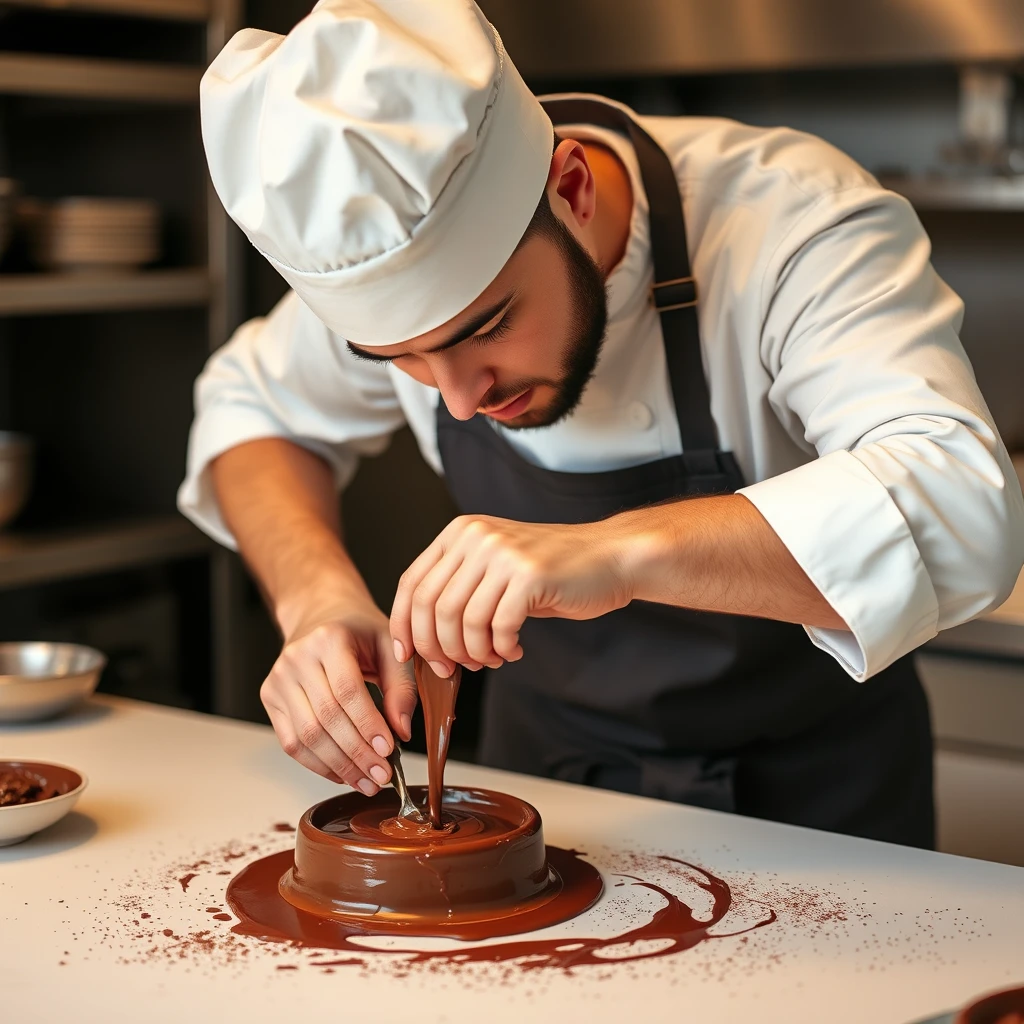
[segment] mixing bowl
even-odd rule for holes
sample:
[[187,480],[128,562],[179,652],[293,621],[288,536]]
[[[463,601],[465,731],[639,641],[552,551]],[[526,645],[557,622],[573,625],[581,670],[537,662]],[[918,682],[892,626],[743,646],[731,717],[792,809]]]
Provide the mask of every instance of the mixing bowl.
[[42,642],[13,642],[0,644],[0,722],[18,722],[42,719],[55,715],[94,692],[107,657],[95,649],[75,644]]

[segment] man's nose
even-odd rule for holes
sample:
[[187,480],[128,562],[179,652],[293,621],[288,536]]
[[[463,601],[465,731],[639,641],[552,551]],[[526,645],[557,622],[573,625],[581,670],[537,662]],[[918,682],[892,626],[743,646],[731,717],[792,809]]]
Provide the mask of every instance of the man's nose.
[[455,419],[462,421],[470,420],[476,413],[483,398],[494,383],[493,375],[488,372],[477,372],[469,374],[460,374],[449,367],[435,375],[438,388],[449,412]]

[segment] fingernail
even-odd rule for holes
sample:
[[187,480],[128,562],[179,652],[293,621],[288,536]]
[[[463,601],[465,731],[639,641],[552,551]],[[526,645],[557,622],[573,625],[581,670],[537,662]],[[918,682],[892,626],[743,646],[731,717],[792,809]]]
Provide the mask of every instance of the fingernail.
[[395,639],[393,642],[394,652],[396,660],[403,664],[407,659],[406,651],[403,644],[399,640]]
[[403,737],[407,742],[411,737],[411,718],[409,714],[404,713],[400,715],[400,723]]
[[464,663],[464,667],[472,671],[479,671],[483,666],[482,664],[474,661],[469,661]]
[[430,667],[435,674],[436,675],[442,678],[448,678],[451,674],[451,673],[448,667],[442,663],[438,662],[429,662]]
[[369,797],[374,795],[377,791],[377,786],[368,779],[364,778],[358,781],[357,788],[365,795]]
[[375,765],[370,768],[370,774],[375,781],[381,786],[385,785],[388,780],[388,774],[381,766]]
[[390,745],[382,735],[377,735],[372,739],[371,744],[376,753],[380,756],[386,758],[390,752]]

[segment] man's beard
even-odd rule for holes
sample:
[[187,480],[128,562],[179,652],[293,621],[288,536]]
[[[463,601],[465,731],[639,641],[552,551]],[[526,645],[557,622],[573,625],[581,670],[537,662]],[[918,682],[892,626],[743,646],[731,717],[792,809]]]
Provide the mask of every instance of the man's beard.
[[528,429],[550,426],[569,416],[578,405],[596,367],[607,326],[607,297],[601,269],[583,246],[560,220],[552,217],[553,223],[545,231],[558,250],[567,272],[572,310],[570,325],[570,343],[563,361],[561,377],[557,379],[543,378],[524,379],[488,393],[485,397],[486,405],[494,407],[510,400],[530,387],[549,386],[555,389],[554,398],[542,409],[528,411],[514,420],[501,424],[506,429]]

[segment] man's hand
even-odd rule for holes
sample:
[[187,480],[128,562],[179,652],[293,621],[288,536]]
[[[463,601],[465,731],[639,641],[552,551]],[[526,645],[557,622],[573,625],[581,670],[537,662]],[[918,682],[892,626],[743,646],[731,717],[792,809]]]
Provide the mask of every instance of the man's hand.
[[261,698],[283,749],[293,758],[316,773],[337,782],[343,781],[370,797],[389,780],[391,772],[386,759],[394,744],[390,728],[375,706],[364,680],[378,683],[383,694],[385,714],[402,740],[410,739],[410,719],[416,703],[416,687],[411,671],[396,662],[386,616],[369,601],[309,611],[287,631],[285,647],[261,689]]
[[[210,466],[219,507],[261,589],[284,638],[285,646],[261,690],[261,697],[283,748],[300,763],[331,780],[347,782],[370,796],[391,777],[386,758],[393,748],[392,730],[408,740],[410,718],[417,700],[412,672],[396,663],[387,621],[346,552],[339,533],[340,510],[332,471],[320,457],[291,442],[277,437],[250,441],[224,452]],[[382,688],[386,720],[376,709],[363,680],[375,682]]]
[[626,605],[633,597],[624,563],[626,533],[613,520],[580,526],[521,523],[487,516],[462,516],[453,521],[401,577],[391,616],[395,658],[404,663],[416,649],[440,676],[450,675],[456,662],[472,669],[500,666],[504,661],[517,661],[522,655],[518,633],[527,617],[593,618]]
[[848,629],[755,507],[741,494],[681,500],[622,513],[599,522],[579,525],[527,524],[484,516],[463,516],[453,521],[402,576],[390,619],[396,659],[404,663],[416,649],[439,675],[449,675],[459,662],[472,670],[522,658],[518,633],[527,617],[593,618],[622,607],[635,599],[709,611],[769,618],[831,629]]

